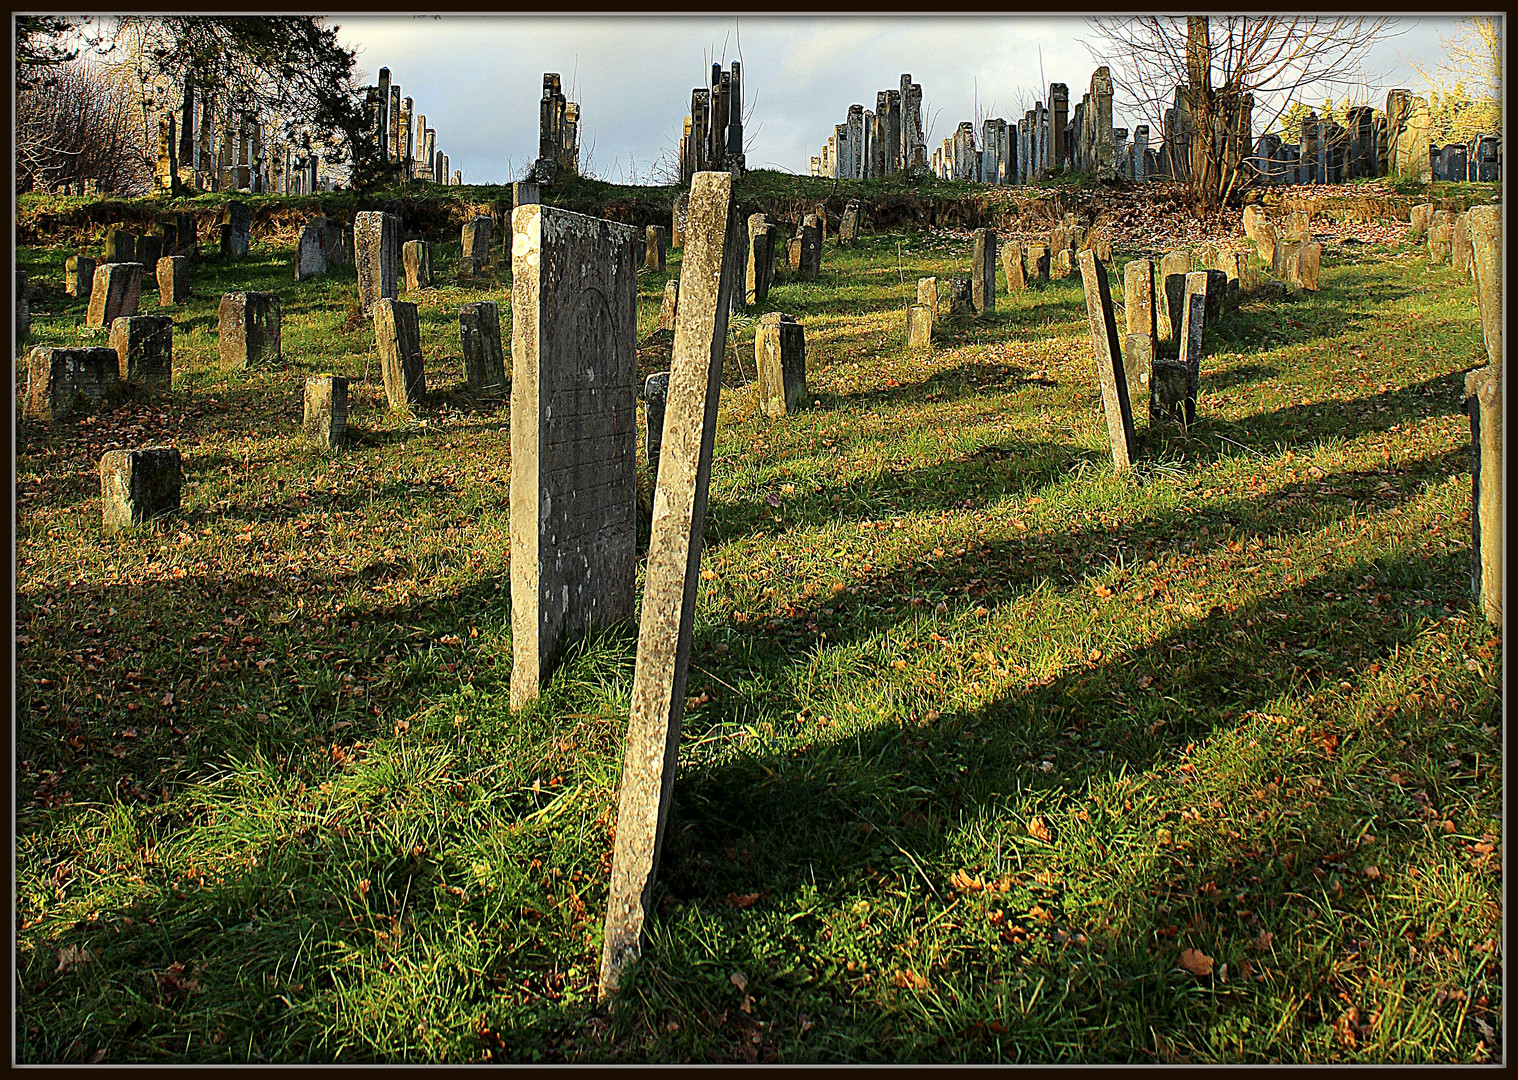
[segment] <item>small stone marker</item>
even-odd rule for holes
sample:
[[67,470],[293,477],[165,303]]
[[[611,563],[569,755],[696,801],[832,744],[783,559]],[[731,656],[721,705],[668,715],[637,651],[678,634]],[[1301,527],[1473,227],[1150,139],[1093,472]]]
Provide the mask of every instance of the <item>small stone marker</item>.
[[1223,271],[1209,268],[1202,271],[1206,276],[1206,287],[1207,321],[1209,325],[1215,325],[1221,318],[1225,304],[1228,286],[1227,274]]
[[1428,230],[1427,238],[1428,258],[1431,266],[1443,265],[1451,261],[1454,235],[1454,224],[1441,222],[1433,225]]
[[1185,251],[1172,251],[1161,257],[1157,283],[1163,290],[1163,304],[1157,312],[1158,333],[1173,345],[1178,343],[1183,313],[1183,302],[1186,284],[1186,277],[1190,270],[1191,260],[1190,254]]
[[761,316],[756,332],[755,353],[759,397],[762,410],[772,419],[785,416],[807,405],[808,397],[806,378],[804,328],[794,317],[777,311]]
[[408,293],[432,287],[431,242],[416,240],[403,243],[402,255]]
[[189,299],[189,258],[182,255],[161,257],[156,268],[160,307],[183,304]]
[[65,289],[67,295],[86,300],[90,298],[96,268],[95,259],[82,255],[73,255],[66,260]]
[[1310,239],[1311,233],[1311,218],[1309,214],[1303,211],[1292,211],[1286,215],[1284,226],[1284,237],[1289,240],[1304,241]]
[[973,301],[973,289],[970,277],[958,276],[949,279],[949,307],[948,316],[953,317],[972,317],[975,313]]
[[400,220],[396,215],[375,211],[363,211],[355,214],[354,237],[358,290],[362,314],[369,315],[377,301],[385,298],[394,299],[398,296],[400,245]]
[[62,420],[77,412],[99,407],[119,384],[119,357],[114,349],[101,347],[81,348],[36,347],[28,354],[28,376],[25,414],[30,417],[46,421]]
[[134,261],[142,263],[145,268],[154,269],[158,260],[164,254],[161,236],[149,235],[138,239],[136,246],[137,257]]
[[505,389],[506,380],[497,301],[480,301],[460,306],[459,314],[461,341],[467,385],[477,393],[495,393]]
[[[664,294],[657,326],[659,330],[673,331],[675,327],[678,306],[678,279],[667,281]],[[754,263],[751,255],[748,273],[753,274]]]
[[299,282],[323,275],[327,272],[327,259],[325,251],[324,226],[312,223],[304,226],[298,240],[294,268],[295,280]]
[[993,313],[995,308],[996,234],[989,227],[974,230],[973,240],[971,276],[972,286],[972,301],[977,314]]
[[321,218],[322,224],[323,252],[329,266],[344,266],[353,260],[354,238],[352,230],[329,218]]
[[27,336],[30,329],[30,315],[27,276],[25,271],[16,270],[16,334],[18,338]]
[[1024,267],[1024,257],[1020,245],[1012,241],[1006,241],[1001,243],[1001,258],[1003,266],[1003,274],[1009,296],[1026,290],[1026,275]]
[[696,602],[700,560],[731,291],[737,287],[737,265],[725,252],[739,237],[730,174],[702,172],[693,176],[679,308],[659,480],[655,494],[629,724],[622,775],[599,987],[601,997],[617,991],[623,969],[640,955],[644,921],[651,908],[652,888],[669,809],[679,747]]
[[1409,226],[1405,238],[1408,243],[1415,243],[1423,241],[1433,218],[1434,208],[1432,204],[1425,203],[1412,207],[1409,212]]
[[1049,276],[1051,280],[1064,280],[1074,275],[1074,256],[1070,248],[1061,248],[1053,253],[1049,268]]
[[1451,239],[1451,263],[1454,270],[1463,273],[1471,273],[1473,251],[1469,228],[1468,213],[1457,216]]
[[862,213],[862,208],[859,200],[852,200],[847,203],[842,217],[838,235],[838,243],[840,247],[851,247],[857,241]]
[[1123,364],[1129,403],[1129,412],[1136,430],[1149,417],[1151,408],[1152,380],[1156,343],[1153,335],[1140,332],[1129,332],[1123,338]]
[[930,350],[932,346],[933,312],[928,306],[919,303],[908,307],[908,348],[914,350]]
[[1023,248],[1025,272],[1027,280],[1048,280],[1050,276],[1050,258],[1046,244],[1034,242],[1027,245]]
[[1207,272],[1199,271],[1185,275],[1181,304],[1178,341],[1178,355],[1176,360],[1156,360],[1152,366],[1151,379],[1151,423],[1170,420],[1187,430],[1194,423],[1207,304]]
[[386,298],[376,302],[373,312],[376,342],[387,400],[391,408],[401,409],[422,404],[426,391],[417,309],[415,304]]
[[101,263],[129,263],[136,262],[136,235],[124,229],[114,228],[107,231],[103,246]]
[[[747,303],[757,304],[766,301],[773,280],[774,256],[773,244],[776,231],[769,226],[763,214],[755,214],[748,219],[749,245],[746,267],[744,292]],[[666,305],[670,307],[671,317],[670,324],[666,328],[661,316],[660,328],[674,329],[674,308],[666,296]]]
[[1496,206],[1473,207],[1468,213],[1467,224],[1470,234],[1477,301],[1489,363],[1497,369],[1503,368],[1503,313],[1502,294],[1503,280],[1501,207]]
[[248,205],[237,200],[226,204],[222,216],[222,224],[229,227],[222,231],[222,246],[221,250],[223,255],[238,258],[247,257],[250,247],[250,213]]
[[182,467],[180,451],[172,447],[154,447],[135,450],[112,450],[103,455],[100,462],[100,472],[104,532],[114,534],[179,510],[181,501]]
[[110,326],[116,318],[135,315],[138,310],[144,267],[137,263],[102,263],[96,267],[85,322],[86,327],[103,328]]
[[688,195],[682,194],[676,196],[672,203],[670,243],[672,247],[682,247],[686,224],[688,201]]
[[643,392],[646,417],[646,449],[648,469],[656,485],[662,439],[663,426],[668,393],[670,373],[666,371],[649,375],[645,381]]
[[223,295],[218,306],[219,353],[223,364],[233,367],[252,368],[264,360],[281,360],[281,306],[276,294],[261,292],[231,292]]
[[645,255],[644,268],[652,272],[663,273],[666,269],[666,255],[667,231],[663,226],[651,226],[645,227]]
[[1129,393],[1105,265],[1090,248],[1081,252],[1079,258],[1094,356],[1107,423],[1115,470],[1120,473],[1131,467],[1134,457],[1134,426],[1130,408]]
[[149,384],[168,391],[172,385],[173,320],[169,316],[151,315],[138,315],[114,319],[108,338],[109,345],[116,351],[118,359],[118,375],[121,380]]
[[636,265],[632,260],[634,228],[547,205],[528,205],[514,211],[512,223],[512,344],[510,520],[513,665],[510,698],[513,709],[533,701],[568,648],[597,629],[630,620],[634,612],[636,481]]
[[800,232],[799,275],[803,280],[816,280],[820,275],[822,244],[819,224],[803,224]]
[[308,377],[305,382],[304,398],[303,431],[306,438],[326,449],[336,449],[342,445],[346,434],[348,399],[348,381],[347,377],[326,374]]
[[1464,406],[1469,416],[1472,438],[1472,597],[1487,620],[1500,629],[1503,624],[1503,605],[1502,601],[1504,530],[1502,369],[1495,363],[1467,374],[1464,387]]
[[[1148,346],[1143,350],[1148,359],[1144,363],[1145,378],[1141,389],[1147,397],[1149,384],[1147,374],[1158,347],[1158,327],[1154,263],[1147,259],[1136,259],[1127,263],[1124,269],[1125,331],[1124,342],[1124,360],[1128,362],[1128,350],[1134,335],[1148,338]],[[1140,391],[1133,386],[1130,373],[1130,394],[1137,395]]]
[[493,220],[487,215],[477,215],[464,225],[462,231],[462,250],[459,266],[459,273],[466,278],[471,278],[482,273],[488,268],[493,229]]
[[936,322],[939,312],[937,281],[936,277],[918,278],[917,287],[917,305],[926,307],[929,312],[930,322]]

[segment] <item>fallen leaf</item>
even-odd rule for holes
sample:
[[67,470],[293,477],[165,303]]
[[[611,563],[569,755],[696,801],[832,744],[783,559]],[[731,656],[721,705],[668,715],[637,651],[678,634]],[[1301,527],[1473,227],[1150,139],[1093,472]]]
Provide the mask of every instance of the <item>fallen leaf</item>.
[[1214,962],[1213,958],[1206,956],[1200,949],[1188,948],[1181,951],[1179,958],[1180,967],[1197,977],[1205,977],[1212,974]]
[[761,893],[756,893],[738,895],[740,894],[729,893],[726,898],[726,902],[735,907],[740,908],[746,908],[750,907],[760,899]]
[[985,882],[963,870],[958,870],[950,879],[949,884],[955,889],[961,891],[979,891],[985,888]]
[[1051,843],[1053,839],[1052,833],[1040,815],[1035,817],[1029,822],[1028,829],[1029,835],[1036,839],[1046,843]]
[[929,984],[926,978],[920,975],[914,970],[909,969],[905,971],[897,971],[894,976],[894,985],[899,988],[904,989],[924,990],[928,988]]
[[83,946],[68,945],[60,949],[58,955],[59,963],[54,973],[66,973],[94,960],[94,954]]
[[735,971],[730,976],[729,982],[742,992],[747,989],[748,981],[745,975],[740,971]]

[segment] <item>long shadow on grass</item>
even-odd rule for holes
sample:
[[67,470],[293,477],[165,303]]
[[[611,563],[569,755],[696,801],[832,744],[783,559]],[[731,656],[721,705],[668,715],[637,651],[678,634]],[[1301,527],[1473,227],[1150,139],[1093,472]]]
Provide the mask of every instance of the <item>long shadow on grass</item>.
[[1253,447],[1268,447],[1280,444],[1299,448],[1327,438],[1351,440],[1370,433],[1384,432],[1397,423],[1460,414],[1460,392],[1464,373],[1459,372],[1428,378],[1421,382],[1346,401],[1322,400],[1308,404],[1288,405],[1230,422],[1202,414],[1197,430],[1200,434],[1216,428]]

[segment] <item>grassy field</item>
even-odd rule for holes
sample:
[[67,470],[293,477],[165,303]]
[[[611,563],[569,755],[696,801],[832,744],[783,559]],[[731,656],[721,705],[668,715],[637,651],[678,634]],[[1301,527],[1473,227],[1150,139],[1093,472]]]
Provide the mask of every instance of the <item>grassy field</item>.
[[[1347,246],[1326,251],[1320,293],[1245,304],[1209,334],[1196,428],[1143,433],[1139,468],[1113,476],[1078,279],[1037,283],[973,324],[941,325],[932,355],[906,355],[903,310],[920,275],[969,273],[969,235],[901,233],[826,249],[821,282],[780,281],[765,306],[804,321],[813,409],[774,423],[756,411],[751,317],[735,318],[723,393],[679,778],[649,944],[616,1011],[596,1007],[594,990],[635,646],[625,628],[581,649],[533,708],[509,710],[508,402],[464,389],[457,306],[510,291],[442,285],[417,297],[430,395],[416,415],[388,414],[351,267],[297,287],[288,243],[201,264],[175,326],[173,394],[137,393],[117,408],[53,427],[17,421],[17,1041],[23,1062],[554,1061],[1458,1062],[1501,1060],[1501,640],[1470,606],[1469,431],[1459,405],[1462,372],[1485,362],[1471,282],[1412,248]],[[165,443],[185,453],[183,512],[127,537],[101,536],[97,460],[107,448]],[[273,289],[284,303],[284,363],[255,371],[223,371],[216,356],[215,299],[232,288]],[[351,447],[328,458],[299,437],[303,377],[325,371],[350,376]],[[34,301],[31,344],[77,341],[84,306],[61,294],[64,249],[21,248],[19,264],[52,292]],[[652,330],[667,274],[639,277],[639,332]],[[454,264],[458,242],[433,247],[435,268]]]

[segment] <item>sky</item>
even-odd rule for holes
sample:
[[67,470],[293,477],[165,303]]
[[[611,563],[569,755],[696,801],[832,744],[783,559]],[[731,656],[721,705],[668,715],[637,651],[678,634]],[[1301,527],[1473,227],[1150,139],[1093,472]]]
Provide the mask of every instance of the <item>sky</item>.
[[[854,102],[873,110],[876,91],[897,88],[904,72],[921,85],[929,154],[963,120],[1000,116],[1016,122],[1053,81],[1068,83],[1072,110],[1099,62],[1082,41],[1095,42],[1084,19],[1071,17],[748,16],[717,18],[670,16],[537,18],[467,15],[435,17],[383,16],[335,18],[343,44],[358,51],[357,65],[371,84],[384,65],[437,133],[437,145],[469,184],[519,180],[536,156],[539,100],[544,71],[560,73],[569,100],[581,103],[581,171],[619,183],[652,183],[674,158],[693,89],[706,83],[712,60],[742,60],[747,165],[801,173]],[[1397,19],[1393,36],[1375,44],[1362,65],[1372,101],[1381,108],[1388,88],[1427,92],[1428,86],[1412,65],[1432,70],[1443,56],[1439,41],[1456,33],[1454,17]],[[1119,99],[1115,127],[1159,120],[1126,114]]]

